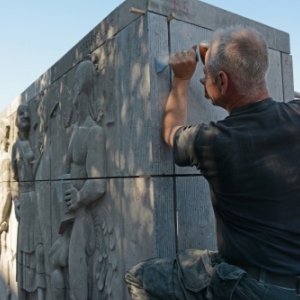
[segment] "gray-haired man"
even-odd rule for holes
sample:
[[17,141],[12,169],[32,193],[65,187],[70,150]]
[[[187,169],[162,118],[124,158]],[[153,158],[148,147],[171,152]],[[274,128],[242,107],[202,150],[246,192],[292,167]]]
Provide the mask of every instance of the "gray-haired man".
[[212,104],[226,109],[230,115],[224,120],[214,123],[186,126],[187,102],[189,83],[196,67],[195,54],[194,49],[178,53],[169,60],[174,73],[173,86],[166,105],[163,126],[163,139],[174,151],[175,163],[180,166],[197,166],[209,183],[217,226],[218,252],[191,250],[181,253],[174,259],[151,259],[140,264],[128,271],[126,278],[132,299],[264,299],[268,300],[285,299],[300,299],[300,207],[299,203],[300,195],[300,101],[295,100],[288,103],[279,103],[270,98],[266,82],[266,75],[268,68],[268,47],[262,36],[253,29],[238,26],[216,31],[210,45],[205,48],[200,45],[200,51],[203,60],[205,77],[200,80],[205,88],[205,97],[211,100]]

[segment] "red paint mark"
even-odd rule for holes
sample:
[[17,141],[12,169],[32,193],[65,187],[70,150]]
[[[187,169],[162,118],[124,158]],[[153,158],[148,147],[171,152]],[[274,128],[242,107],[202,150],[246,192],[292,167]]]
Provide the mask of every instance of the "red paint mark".
[[173,0],[173,10],[178,12],[178,11],[186,15],[189,15],[189,2],[187,1],[181,2],[183,1],[179,2],[175,1],[177,0]]
[[179,10],[179,4],[180,3],[176,2],[176,0],[173,1],[174,5],[174,10],[177,11]]
[[184,2],[183,5],[184,10],[184,14],[187,15],[189,14],[188,3],[189,2]]

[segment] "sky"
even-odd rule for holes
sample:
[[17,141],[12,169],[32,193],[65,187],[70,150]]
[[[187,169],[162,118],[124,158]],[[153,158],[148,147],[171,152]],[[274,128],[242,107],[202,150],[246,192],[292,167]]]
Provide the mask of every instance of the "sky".
[[[124,0],[91,0],[87,1],[81,0],[25,0],[0,0],[0,111],[4,109],[10,102],[20,94],[33,82],[65,54],[110,13],[114,9],[121,4]],[[293,57],[294,75],[294,90],[300,92],[300,33],[298,22],[300,7],[300,0],[255,0],[247,1],[225,0],[205,0],[204,2],[221,8],[286,32],[290,34],[291,52]]]

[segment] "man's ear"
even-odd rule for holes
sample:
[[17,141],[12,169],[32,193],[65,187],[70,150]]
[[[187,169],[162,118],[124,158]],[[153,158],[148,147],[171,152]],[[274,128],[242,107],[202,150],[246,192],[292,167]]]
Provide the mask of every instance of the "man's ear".
[[218,74],[218,83],[220,87],[221,93],[223,95],[228,91],[229,85],[229,78],[227,74],[223,71],[220,71]]

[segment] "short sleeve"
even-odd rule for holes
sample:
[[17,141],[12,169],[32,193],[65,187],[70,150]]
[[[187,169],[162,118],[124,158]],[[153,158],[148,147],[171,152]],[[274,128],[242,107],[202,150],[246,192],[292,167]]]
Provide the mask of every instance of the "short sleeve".
[[175,164],[179,166],[194,166],[196,165],[199,169],[199,164],[197,154],[195,150],[195,141],[197,140],[201,130],[201,125],[195,125],[193,126],[183,126],[177,130],[174,136],[174,144],[173,148],[174,160]]

